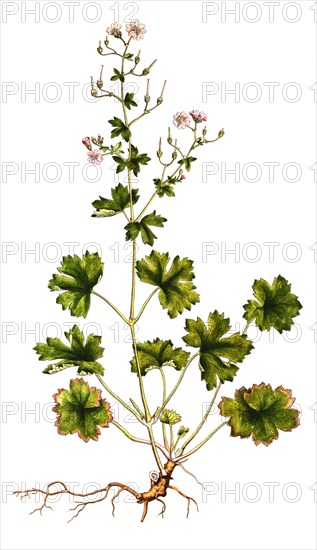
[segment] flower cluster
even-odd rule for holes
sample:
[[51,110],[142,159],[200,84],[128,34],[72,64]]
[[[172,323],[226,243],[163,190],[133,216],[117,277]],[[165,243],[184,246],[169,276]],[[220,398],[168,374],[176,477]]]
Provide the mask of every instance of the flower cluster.
[[[143,39],[146,32],[145,25],[139,22],[139,20],[134,20],[130,22],[125,27],[129,37],[138,40]],[[113,36],[116,38],[121,38],[122,34],[121,30],[122,26],[118,23],[114,22],[105,30],[108,34]]]
[[193,110],[188,113],[183,111],[182,112],[178,112],[174,115],[173,120],[173,124],[179,129],[183,129],[190,126],[190,123],[192,119],[195,123],[200,123],[204,121],[207,121],[207,117],[206,113],[198,111],[199,110]]
[[88,137],[83,138],[82,141],[83,145],[88,149],[87,157],[88,155],[88,162],[89,162],[95,165],[100,165],[103,160],[103,156],[100,150],[96,149],[92,150],[92,144],[96,145],[97,146],[102,147],[104,139],[99,134],[97,138],[93,137],[92,138]]

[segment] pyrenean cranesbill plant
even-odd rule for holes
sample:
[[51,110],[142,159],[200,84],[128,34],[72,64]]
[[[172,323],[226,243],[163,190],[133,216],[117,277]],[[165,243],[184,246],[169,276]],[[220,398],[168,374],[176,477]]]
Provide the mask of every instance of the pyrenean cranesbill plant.
[[[298,412],[294,407],[291,391],[280,386],[275,389],[264,382],[235,390],[234,398],[222,397],[218,405],[223,420],[202,440],[199,436],[223,384],[234,380],[238,366],[254,347],[246,332],[252,322],[262,331],[274,328],[279,332],[290,329],[302,306],[285,278],[278,274],[271,284],[261,278],[253,283],[253,297],[243,306],[246,325],[242,333],[236,332],[229,335],[230,321],[223,312],[203,310],[204,319],[186,319],[183,340],[191,352],[175,346],[171,340],[164,340],[154,333],[153,340],[137,342],[135,332],[136,322],[140,323],[144,311],[155,296],[171,320],[193,307],[200,299],[193,282],[193,262],[186,257],[181,259],[178,255],[171,259],[168,252],[160,252],[152,248],[156,237],[152,228],[162,228],[167,220],[151,207],[155,201],[162,207],[166,200],[175,200],[177,185],[183,185],[196,157],[194,151],[221,138],[225,131],[220,130],[216,139],[207,140],[206,114],[197,110],[175,112],[173,122],[176,132],[183,129],[191,135],[192,142],[187,152],[167,128],[168,161],[163,153],[161,137],[157,150],[152,194],[141,201],[138,191],[132,184],[133,176],[139,178],[142,167],[152,161],[133,137],[134,126],[162,105],[165,83],[156,101],[151,101],[149,73],[156,60],[147,67],[140,70],[140,52],[129,51],[134,42],[144,38],[146,27],[137,20],[126,24],[126,34],[119,23],[113,23],[107,30],[108,37],[97,48],[99,55],[118,61],[110,80],[118,83],[118,94],[103,82],[103,65],[97,83],[91,77],[91,94],[96,98],[115,98],[117,112],[108,122],[111,128],[111,137],[86,137],[82,140],[88,151],[88,162],[100,165],[108,156],[117,164],[116,172],[127,176],[128,185],[120,184],[104,193],[112,198],[99,197],[93,204],[95,218],[122,217],[126,240],[133,243],[129,312],[122,312],[96,286],[102,287],[103,263],[99,254],[87,251],[82,257],[66,255],[49,282],[50,291],[58,292],[57,302],[74,317],[87,317],[91,299],[101,300],[129,326],[133,343],[130,363],[131,375],[138,378],[139,395],[126,399],[110,387],[101,360],[104,352],[100,336],[89,334],[87,339],[76,324],[65,335],[65,341],[48,337],[46,343],[38,343],[35,348],[40,360],[51,362],[42,372],[52,374],[76,367],[79,378],[71,379],[68,388],[60,389],[54,394],[57,432],[62,435],[77,434],[84,441],[97,440],[102,428],[113,426],[134,443],[151,446],[156,470],[150,473],[150,489],[140,493],[123,483],[111,482],[99,490],[84,494],[73,493],[63,482],[50,482],[45,490],[33,489],[17,492],[22,498],[40,492],[44,498],[40,511],[47,507],[49,497],[65,493],[81,498],[74,509],[74,518],[89,504],[104,501],[111,487],[118,488],[111,502],[123,491],[130,492],[143,507],[141,522],[146,518],[149,502],[160,501],[162,516],[166,507],[163,499],[169,488],[187,499],[187,516],[192,498],[171,483],[173,473],[177,465],[187,471],[183,464],[195,453],[201,450],[218,431],[229,425],[232,437],[252,438],[255,444],[269,445],[278,438],[279,430],[290,431],[299,424]],[[172,409],[172,402],[189,368],[194,368],[212,395],[209,405],[197,427],[176,426],[181,422],[181,414]],[[138,438],[113,418],[109,404],[97,387],[91,386],[82,377],[93,375],[105,394],[121,404],[144,427],[144,439]],[[153,369],[159,370],[162,381],[162,398],[160,403],[151,403],[151,393],[144,388],[144,378],[150,379]],[[133,92],[125,92],[127,79],[134,77],[144,82],[144,99],[137,101]],[[154,288],[141,306],[137,300],[137,287],[140,282]],[[151,248],[149,255],[137,259],[137,241]],[[168,374],[174,369],[180,373],[175,385],[168,383]],[[96,498],[87,500],[93,494]]]

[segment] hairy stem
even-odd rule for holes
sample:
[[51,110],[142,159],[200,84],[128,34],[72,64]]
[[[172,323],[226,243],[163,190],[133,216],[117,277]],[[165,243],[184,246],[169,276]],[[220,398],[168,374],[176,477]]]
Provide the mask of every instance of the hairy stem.
[[91,293],[104,301],[117,313],[126,324],[129,324],[129,321],[125,316],[113,303],[103,296],[97,292],[93,290]]
[[[142,439],[137,437],[133,435],[121,425],[117,422],[113,420],[111,423],[115,425],[126,437],[135,442],[144,444],[151,445],[151,441]],[[160,450],[167,459],[169,458],[169,457],[166,451],[160,444],[156,443],[155,444],[156,448]]]
[[185,442],[180,449],[180,455],[182,455],[185,449],[188,445],[196,436],[204,425],[213,406],[216,399],[218,393],[222,384],[220,381],[215,391],[212,399],[201,421],[196,429],[193,433]]
[[[162,403],[164,403],[166,399],[166,379],[165,374],[163,370],[163,368],[161,368],[159,369],[161,374],[163,385],[163,398]],[[170,449],[169,448],[166,431],[166,427],[164,423],[160,423],[162,424],[162,431],[164,443],[165,448],[168,449]]]
[[[142,401],[144,409],[144,413],[152,450],[157,464],[162,475],[164,468],[160,459],[157,449],[152,427],[152,420],[145,393],[138,354],[137,345],[135,334],[135,320],[134,316],[135,304],[136,278],[136,241],[134,238],[133,243],[132,266],[131,297],[130,308],[129,323],[133,345],[140,391]],[[130,199],[130,221],[134,223],[134,211],[133,204],[131,171],[128,167],[128,184]],[[127,114],[127,110],[124,104],[124,86],[121,81],[121,96],[124,120],[126,126],[130,127]],[[121,73],[124,74],[124,57],[127,51],[130,40],[130,38],[125,47],[122,59],[121,69]],[[129,140],[129,159],[131,159],[131,145],[132,147],[131,134]]]
[[145,301],[142,306],[138,314],[135,318],[135,323],[137,323],[144,311],[151,299],[159,289],[158,286],[149,296]]
[[135,410],[130,407],[125,401],[112,391],[109,387],[104,381],[102,377],[98,374],[96,374],[96,376],[101,384],[110,395],[116,400],[121,403],[123,407],[129,411],[138,421],[144,425],[144,423],[141,417],[137,414]]
[[190,358],[187,364],[182,370],[181,374],[178,379],[175,385],[165,400],[162,405],[157,411],[155,417],[156,415],[156,420],[158,419],[161,413],[175,393],[179,386],[182,381],[187,369],[191,363],[199,354],[199,352],[197,352]]
[[210,438],[224,426],[228,424],[228,421],[224,422],[223,422],[214,429],[204,440],[195,447],[185,454],[174,460],[177,462],[178,460],[182,460],[187,458],[196,452],[204,445],[208,442]]

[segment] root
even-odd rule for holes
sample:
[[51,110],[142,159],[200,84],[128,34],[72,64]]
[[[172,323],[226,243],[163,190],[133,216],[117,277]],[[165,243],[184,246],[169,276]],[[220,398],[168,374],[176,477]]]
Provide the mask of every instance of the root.
[[192,501],[196,504],[197,510],[198,513],[199,511],[198,505],[197,503],[193,498],[186,495],[176,487],[171,485],[169,485],[169,488],[176,491],[177,492],[182,496],[187,499],[187,514],[186,518],[188,518],[190,509],[190,501]]
[[[76,506],[68,511],[77,511],[71,518],[68,523],[77,517],[84,509],[89,504],[94,504],[101,502],[107,498],[110,488],[115,487],[119,487],[120,489],[112,499],[113,513],[114,516],[114,500],[122,491],[126,491],[133,495],[136,499],[140,494],[128,486],[117,482],[111,482],[106,487],[84,494],[72,492],[67,487],[64,482],[59,481],[55,481],[48,484],[46,490],[37,489],[33,488],[28,490],[16,491],[13,493],[23,501],[26,497],[30,498],[30,495],[39,494],[43,494],[44,498],[43,505],[40,507],[33,510],[30,514],[32,514],[39,510],[41,515],[44,508],[53,510],[52,506],[48,506],[47,501],[49,497],[64,494],[66,494],[84,499],[91,496],[104,494],[97,499],[92,501],[83,501],[75,502]],[[62,489],[50,492],[49,488],[58,485],[62,486]]]
[[[33,495],[40,494],[44,495],[44,500],[42,506],[33,510],[31,514],[39,511],[41,515],[45,508],[53,510],[48,504],[48,498],[58,495],[67,494],[84,500],[75,501],[75,507],[68,510],[76,513],[68,520],[68,523],[77,517],[85,508],[88,504],[95,504],[103,501],[107,498],[109,491],[112,487],[119,488],[111,500],[113,517],[115,513],[115,500],[124,490],[134,496],[138,504],[143,504],[143,510],[141,518],[142,523],[147,515],[149,502],[154,501],[159,501],[162,505],[162,509],[158,515],[163,517],[166,510],[166,505],[162,498],[166,496],[168,488],[174,490],[187,499],[187,516],[188,518],[190,507],[190,502],[193,501],[199,510],[197,503],[193,498],[186,495],[176,487],[170,484],[173,471],[177,464],[169,459],[164,466],[165,475],[158,474],[156,479],[151,478],[151,486],[148,491],[141,493],[136,491],[127,485],[117,482],[111,482],[106,487],[89,492],[85,494],[72,492],[68,489],[64,482],[58,481],[51,482],[47,485],[46,490],[38,489],[34,488],[26,490],[14,491],[14,494],[22,500],[29,498]],[[92,496],[96,496],[96,500],[85,500]],[[56,490],[50,490],[54,485]]]

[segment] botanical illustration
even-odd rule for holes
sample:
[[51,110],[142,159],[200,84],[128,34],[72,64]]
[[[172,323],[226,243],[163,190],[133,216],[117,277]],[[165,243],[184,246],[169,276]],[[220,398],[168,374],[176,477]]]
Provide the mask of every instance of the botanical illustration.
[[[177,201],[177,189],[189,182],[192,166],[200,149],[221,139],[225,135],[222,129],[210,140],[206,113],[195,109],[183,111],[176,105],[174,118],[167,122],[165,139],[159,138],[156,152],[144,152],[144,145],[136,142],[134,129],[164,102],[166,82],[160,83],[160,93],[154,99],[150,79],[155,61],[144,67],[137,46],[146,36],[146,26],[136,19],[123,26],[115,22],[107,28],[107,36],[97,49],[99,55],[113,61],[114,68],[107,68],[111,83],[117,82],[119,92],[115,93],[103,80],[103,65],[98,79],[91,78],[91,95],[96,98],[109,98],[116,114],[109,115],[107,136],[86,137],[82,140],[90,163],[106,166],[108,159],[116,164],[116,171],[123,182],[110,189],[106,174],[104,194],[92,202],[92,214],[96,219],[96,232],[105,232],[113,216],[122,218],[122,238],[133,243],[130,280],[125,284],[130,296],[130,311],[121,311],[107,295],[107,282],[103,278],[104,264],[99,254],[87,251],[81,256],[64,256],[48,284],[50,291],[57,296],[56,302],[72,316],[86,318],[89,312],[91,300],[99,300],[129,327],[132,340],[131,359],[123,375],[138,379],[139,395],[121,396],[120,388],[109,387],[110,358],[105,370],[102,357],[107,356],[107,344],[100,335],[89,334],[86,338],[76,323],[62,338],[48,338],[34,347],[40,361],[48,362],[42,372],[51,376],[69,368],[71,373],[69,385],[56,391],[54,395],[57,431],[62,435],[76,434],[86,443],[108,435],[106,428],[117,429],[126,437],[127,453],[130,445],[150,446],[153,454],[153,464],[144,463],[145,473],[154,466],[150,476],[150,486],[143,492],[138,492],[125,483],[125,471],[120,482],[107,480],[103,488],[84,494],[78,494],[69,490],[64,482],[52,481],[44,490],[33,488],[15,493],[22,498],[40,493],[44,497],[40,512],[49,507],[50,495],[67,494],[78,497],[71,518],[77,517],[86,507],[105,500],[111,488],[117,488],[112,500],[113,513],[116,497],[123,492],[129,492],[142,507],[141,522],[147,515],[149,503],[157,501],[160,505],[160,516],[164,515],[168,491],[176,491],[184,501],[188,516],[191,504],[197,504],[184,487],[179,488],[176,481],[178,467],[191,474],[187,461],[196,452],[208,454],[211,439],[221,430],[227,430],[232,437],[248,438],[256,445],[270,446],[282,431],[287,432],[298,426],[299,420],[291,390],[281,386],[274,388],[268,383],[259,381],[251,386],[236,389],[233,397],[218,397],[225,383],[234,381],[241,364],[247,355],[252,354],[253,344],[247,333],[251,323],[261,331],[273,329],[281,333],[290,329],[302,306],[287,280],[279,274],[269,282],[261,278],[250,283],[250,296],[241,298],[241,312],[245,321],[244,331],[232,333],[230,320],[225,313],[203,305],[205,296],[200,296],[194,283],[193,261],[186,257],[174,256],[155,247],[161,228],[168,230],[168,221],[163,215],[165,201]],[[211,400],[198,426],[182,426],[182,411],[173,409],[173,396],[182,390],[182,382],[189,368],[197,371],[197,384],[204,384]],[[153,332],[151,340],[137,341],[135,323],[142,324],[142,316],[153,300],[159,300],[167,324],[180,315],[185,316],[181,347]],[[144,437],[140,439],[115,420],[112,408],[114,402],[119,402],[142,426]],[[132,182],[142,177],[142,167],[152,162],[154,176],[146,182],[149,192],[143,198]],[[151,371],[157,369],[161,375],[162,398],[158,404],[151,397]],[[215,403],[219,408],[219,423],[211,428],[206,438],[199,437]],[[137,79],[144,91],[141,99],[125,89],[130,79]],[[146,285],[150,292],[142,305],[138,301],[138,285]],[[191,145],[185,151],[181,140],[185,132],[191,136]],[[203,317],[192,317],[192,310],[199,301]],[[137,257],[138,243],[149,252],[143,257]],[[175,385],[170,383],[170,373],[178,376]],[[184,409],[188,396],[183,395]],[[144,379],[149,383],[145,392]],[[172,236],[177,245],[177,234]]]

